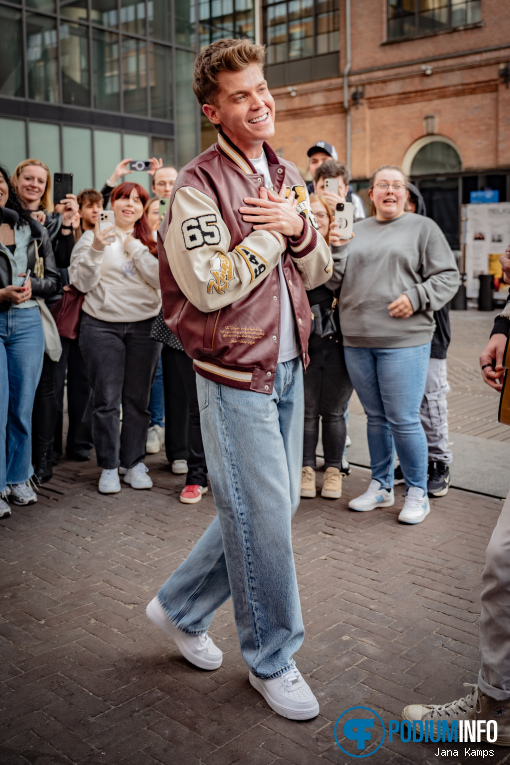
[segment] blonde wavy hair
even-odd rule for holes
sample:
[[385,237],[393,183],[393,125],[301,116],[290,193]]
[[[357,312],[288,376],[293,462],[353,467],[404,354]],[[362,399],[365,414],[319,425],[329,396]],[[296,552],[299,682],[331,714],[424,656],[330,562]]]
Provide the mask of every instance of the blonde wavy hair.
[[37,159],[26,159],[17,165],[11,177],[11,182],[17,194],[18,192],[18,182],[22,172],[27,166],[36,166],[41,167],[47,172],[47,180],[45,190],[40,202],[40,208],[47,212],[53,212],[54,208],[51,190],[51,175],[48,166],[43,162]]

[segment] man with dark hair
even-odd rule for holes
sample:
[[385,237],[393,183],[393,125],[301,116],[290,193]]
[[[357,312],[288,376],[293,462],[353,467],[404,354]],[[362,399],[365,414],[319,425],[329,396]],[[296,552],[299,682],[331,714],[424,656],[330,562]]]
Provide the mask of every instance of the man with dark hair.
[[308,161],[308,171],[312,178],[312,182],[308,184],[308,189],[309,193],[313,193],[313,180],[317,170],[323,162],[332,159],[336,161],[338,160],[338,156],[335,147],[323,140],[319,140],[307,151]]
[[[349,171],[345,165],[333,159],[327,159],[319,165],[315,173],[313,181],[313,185],[315,193],[325,196],[329,203],[332,210],[335,210],[337,202],[352,202],[353,206],[353,216],[354,222],[364,219],[366,217],[364,205],[360,197],[351,191],[349,185]],[[325,190],[325,180],[330,178],[338,180],[338,194]]]
[[103,209],[103,195],[95,189],[89,188],[80,192],[77,196],[77,200],[79,208],[80,226],[80,234],[87,230],[94,230],[99,219],[99,214]]
[[193,160],[178,174],[168,218],[158,232],[160,270],[165,321],[194,360],[205,452],[218,515],[191,552],[147,607],[148,617],[171,636],[189,662],[208,670],[220,667],[223,655],[206,634],[215,612],[231,595],[242,654],[249,668],[249,681],[275,711],[289,719],[310,719],[319,713],[317,700],[296,667],[293,655],[302,643],[304,633],[291,541],[291,517],[299,504],[304,406],[302,368],[308,362],[307,345],[310,328],[310,309],[305,291],[326,282],[333,271],[328,245],[312,225],[306,188],[293,163],[278,158],[266,141],[274,135],[275,104],[263,75],[264,49],[245,40],[220,40],[204,49],[196,60],[194,90],[204,113],[218,130],[218,143]]

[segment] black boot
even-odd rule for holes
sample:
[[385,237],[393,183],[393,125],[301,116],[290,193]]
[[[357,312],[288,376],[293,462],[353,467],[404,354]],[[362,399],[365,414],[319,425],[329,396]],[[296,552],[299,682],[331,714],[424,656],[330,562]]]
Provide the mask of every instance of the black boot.
[[43,483],[48,481],[52,478],[53,472],[53,453],[52,444],[46,444],[44,445],[38,444],[34,446],[33,454],[34,474],[39,483]]

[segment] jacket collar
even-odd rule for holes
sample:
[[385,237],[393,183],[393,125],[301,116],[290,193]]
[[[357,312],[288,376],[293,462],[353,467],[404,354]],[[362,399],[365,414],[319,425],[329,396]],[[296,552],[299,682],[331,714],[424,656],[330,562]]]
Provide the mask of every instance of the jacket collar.
[[[252,175],[257,172],[249,160],[240,149],[237,148],[231,140],[220,131],[218,134],[218,149],[231,160],[246,174]],[[263,147],[267,157],[269,165],[280,165],[279,159],[268,143],[264,142]]]

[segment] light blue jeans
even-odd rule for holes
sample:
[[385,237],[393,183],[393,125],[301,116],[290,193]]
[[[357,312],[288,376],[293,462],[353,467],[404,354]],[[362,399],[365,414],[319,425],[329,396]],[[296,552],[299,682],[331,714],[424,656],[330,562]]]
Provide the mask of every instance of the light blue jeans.
[[278,364],[272,394],[268,395],[217,384],[197,375],[197,387],[203,439],[210,479],[218,514],[186,559],[159,590],[158,597],[165,611],[174,624],[186,633],[199,635],[208,629],[216,610],[232,595],[236,623],[242,654],[249,668],[255,675],[265,679],[279,676],[294,666],[293,655],[302,644],[304,633],[291,539],[291,519],[300,501],[304,405],[302,367],[300,358]]
[[32,447],[32,415],[35,393],[42,370],[44,351],[44,343],[39,306],[32,308],[12,308],[0,313],[0,492],[5,490],[7,484],[23,483],[33,475],[33,469],[31,461]]
[[344,347],[345,359],[349,375],[367,416],[367,437],[371,460],[372,479],[379,481],[383,488],[392,488],[394,480],[394,460],[396,447],[407,488],[418,487],[427,492],[428,447],[420,416],[420,408],[424,393],[430,354],[430,343],[421,346],[391,349],[385,348],[360,348]]
[[156,425],[163,427],[165,426],[165,407],[164,394],[163,371],[161,355],[160,354],[155,375],[151,390],[149,408],[151,418],[149,427]]

